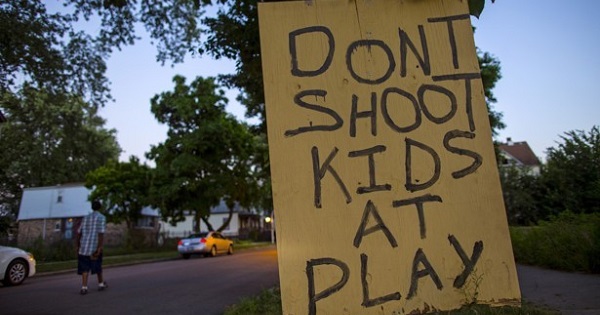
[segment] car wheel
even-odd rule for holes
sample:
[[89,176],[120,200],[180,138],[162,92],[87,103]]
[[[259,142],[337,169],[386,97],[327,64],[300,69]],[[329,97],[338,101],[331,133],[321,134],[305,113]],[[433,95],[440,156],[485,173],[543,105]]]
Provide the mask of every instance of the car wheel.
[[190,258],[190,254],[182,254],[182,257],[185,259],[189,259]]
[[229,247],[227,253],[228,255],[232,255],[233,253],[233,245],[229,245]]
[[24,281],[28,274],[28,266],[26,262],[20,259],[11,262],[8,267],[6,271],[3,283],[8,286],[12,286],[21,284]]
[[211,257],[215,257],[217,255],[217,251],[216,246],[214,246],[211,248],[210,255]]

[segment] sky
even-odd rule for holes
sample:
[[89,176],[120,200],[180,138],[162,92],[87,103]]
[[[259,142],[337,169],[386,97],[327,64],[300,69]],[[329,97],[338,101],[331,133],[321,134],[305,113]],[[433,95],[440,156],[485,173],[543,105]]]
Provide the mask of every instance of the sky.
[[547,149],[551,147],[557,148],[566,131],[581,130],[588,132],[595,126],[600,126],[600,101],[596,92],[600,90],[600,20],[596,17],[600,9],[600,1],[512,0],[496,0],[493,4],[488,1],[479,22],[473,17],[475,28],[475,43],[480,49],[491,53],[500,61],[502,69],[502,77],[493,92],[498,101],[493,107],[504,114],[503,119],[507,127],[499,133],[498,140],[505,140],[509,137],[514,141],[526,141],[538,157],[545,159]]
[[[495,110],[503,113],[503,121],[507,127],[499,132],[497,140],[504,141],[509,137],[514,141],[526,141],[540,159],[545,160],[546,150],[551,147],[557,147],[564,133],[573,130],[590,131],[592,127],[600,125],[600,102],[596,93],[600,88],[600,21],[596,16],[600,9],[600,1],[514,0],[496,0],[494,4],[487,0],[481,19],[471,18],[476,29],[475,42],[481,51],[489,52],[500,61],[502,75],[493,92],[498,101],[493,105]],[[151,45],[146,34],[140,33],[143,38],[134,45],[115,52],[108,62],[107,76],[112,83],[111,88],[115,101],[106,105],[99,114],[107,120],[106,127],[116,129],[118,141],[123,150],[120,159],[126,161],[132,154],[145,161],[144,154],[153,146],[165,140],[167,128],[156,121],[150,110],[150,99],[155,95],[173,88],[172,77],[177,74],[183,75],[189,83],[197,76],[215,76],[221,73],[234,73],[235,67],[234,62],[225,60],[216,61],[209,58],[188,58],[183,64],[162,66],[155,60],[156,48]],[[227,110],[240,119],[244,119],[245,108],[235,101],[237,90],[226,92],[230,102]]]

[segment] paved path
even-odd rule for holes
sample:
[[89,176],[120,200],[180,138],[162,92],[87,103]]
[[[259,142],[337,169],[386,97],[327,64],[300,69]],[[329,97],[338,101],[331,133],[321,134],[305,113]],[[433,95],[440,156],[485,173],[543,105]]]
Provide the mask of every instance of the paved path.
[[600,275],[594,275],[575,273],[571,273],[545,269],[537,267],[517,265],[518,277],[524,301],[558,310],[565,315],[600,315]]

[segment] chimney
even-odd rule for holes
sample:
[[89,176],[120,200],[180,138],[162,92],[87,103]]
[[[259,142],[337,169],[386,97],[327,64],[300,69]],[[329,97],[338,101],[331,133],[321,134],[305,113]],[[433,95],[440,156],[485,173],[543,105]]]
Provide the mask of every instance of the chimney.
[[507,145],[513,145],[513,142],[511,137],[507,137]]

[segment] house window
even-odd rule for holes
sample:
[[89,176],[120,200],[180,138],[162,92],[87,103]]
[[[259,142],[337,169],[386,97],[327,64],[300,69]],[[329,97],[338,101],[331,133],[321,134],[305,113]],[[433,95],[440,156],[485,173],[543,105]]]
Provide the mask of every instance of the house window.
[[54,230],[57,231],[61,231],[61,225],[62,227],[61,221],[56,221],[55,224]]
[[59,194],[57,198],[57,203],[62,203],[63,199],[62,195]]
[[141,228],[153,228],[155,224],[155,222],[154,217],[146,216],[142,216],[144,217],[139,218],[136,223],[136,227]]

